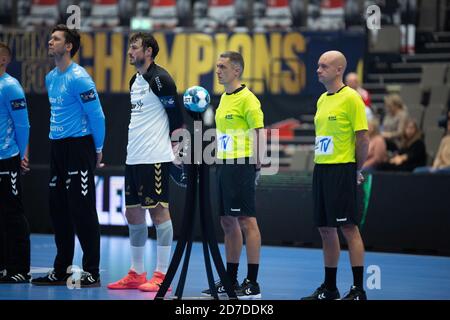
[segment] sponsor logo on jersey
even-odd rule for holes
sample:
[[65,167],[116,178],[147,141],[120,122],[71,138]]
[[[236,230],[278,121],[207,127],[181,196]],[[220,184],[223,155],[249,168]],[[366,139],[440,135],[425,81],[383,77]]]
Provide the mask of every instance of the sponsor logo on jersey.
[[50,131],[53,132],[62,132],[64,131],[64,127],[62,126],[50,126]]
[[225,151],[230,150],[231,150],[232,140],[231,136],[227,135],[223,135],[218,138],[218,142],[219,150]]
[[132,112],[140,112],[144,111],[142,109],[144,104],[142,100],[138,100],[136,103],[132,103],[131,106]]
[[332,155],[334,150],[333,137],[331,136],[318,136],[316,137],[315,146],[315,154],[318,155]]
[[158,91],[161,91],[162,87],[162,86],[159,76],[158,76],[156,77],[155,78],[155,83],[156,81]]
[[27,106],[26,102],[24,98],[19,99],[13,100],[10,101],[12,110],[14,111],[17,110],[25,109]]
[[175,106],[175,100],[173,96],[163,96],[165,97],[160,97],[160,100],[164,107],[167,108],[171,108]]
[[80,93],[80,96],[83,103],[91,102],[92,101],[96,100],[96,95],[94,89],[90,89],[90,90]]

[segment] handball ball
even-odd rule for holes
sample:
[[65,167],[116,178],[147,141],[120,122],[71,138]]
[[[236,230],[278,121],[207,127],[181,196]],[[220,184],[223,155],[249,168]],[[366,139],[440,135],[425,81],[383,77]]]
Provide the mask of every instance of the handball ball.
[[210,96],[208,92],[205,88],[198,86],[189,87],[185,92],[183,96],[183,100],[185,108],[191,111],[200,113],[204,112],[207,108],[210,102]]

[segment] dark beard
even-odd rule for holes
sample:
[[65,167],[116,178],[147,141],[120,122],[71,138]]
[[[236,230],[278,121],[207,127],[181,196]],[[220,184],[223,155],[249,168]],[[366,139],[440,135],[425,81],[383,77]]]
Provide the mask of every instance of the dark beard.
[[137,68],[138,68],[142,67],[145,63],[145,59],[136,59],[132,65],[133,65]]

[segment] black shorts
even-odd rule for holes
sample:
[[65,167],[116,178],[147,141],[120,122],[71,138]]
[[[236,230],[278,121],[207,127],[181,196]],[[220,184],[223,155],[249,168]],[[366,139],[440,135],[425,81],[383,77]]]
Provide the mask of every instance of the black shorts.
[[137,207],[148,208],[155,208],[159,204],[166,208],[169,206],[169,170],[170,162],[165,162],[165,163],[126,165],[125,172],[125,200],[127,208]]
[[253,217],[256,215],[255,202],[255,178],[256,176],[254,164],[221,164],[217,166],[217,176],[219,199],[219,212],[221,216],[248,216]]
[[347,224],[359,225],[360,219],[357,213],[357,200],[356,163],[346,163],[344,164],[316,164],[314,168],[313,177],[313,194],[314,220],[316,227],[336,227]]

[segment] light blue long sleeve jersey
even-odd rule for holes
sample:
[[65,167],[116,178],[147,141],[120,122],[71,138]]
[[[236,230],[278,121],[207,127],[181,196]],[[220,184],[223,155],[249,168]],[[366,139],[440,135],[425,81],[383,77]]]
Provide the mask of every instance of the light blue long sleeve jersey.
[[97,152],[102,151],[105,135],[105,118],[95,85],[90,76],[85,69],[74,62],[72,62],[63,73],[56,67],[46,75],[46,86],[51,107],[50,127],[49,138],[55,140],[73,137],[80,137],[92,134]]
[[22,87],[18,81],[7,73],[4,73],[0,78],[0,160],[10,158],[20,154],[21,159],[23,159],[28,142],[29,136],[29,122],[27,110],[27,105],[24,92]]

